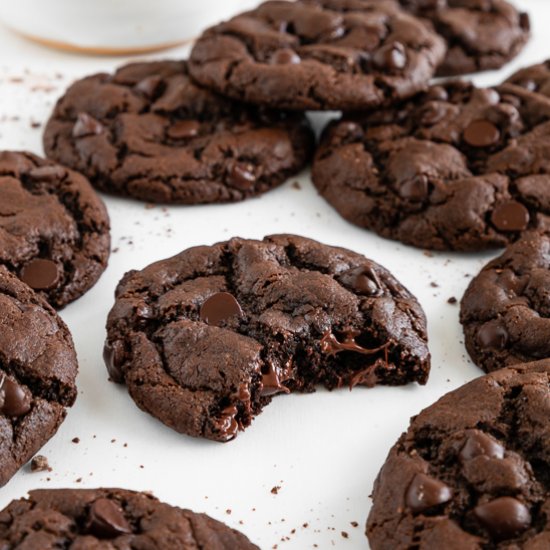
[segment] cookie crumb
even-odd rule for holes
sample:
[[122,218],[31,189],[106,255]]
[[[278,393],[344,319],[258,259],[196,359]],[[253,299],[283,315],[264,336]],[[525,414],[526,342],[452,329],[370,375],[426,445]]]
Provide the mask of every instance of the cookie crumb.
[[347,532],[343,531],[342,530],[341,535],[342,537],[346,539],[349,538],[349,534]]
[[42,455],[36,455],[31,461],[31,470],[34,474],[34,472],[39,472],[46,471],[51,472],[52,470],[46,457]]
[[276,495],[278,494],[280,489],[281,489],[281,486],[275,486],[270,490],[271,494]]
[[430,286],[433,288],[438,288],[439,286],[439,284],[437,282],[433,281],[430,284]]
[[226,509],[226,511],[225,511],[227,515],[231,515],[232,514],[232,510],[230,509]]
[[447,300],[447,304],[448,303],[452,305],[455,305],[457,302],[458,301],[456,297],[452,296]]
[[79,437],[75,437],[71,440],[73,444],[78,444],[80,443],[80,439]]
[[351,521],[350,523],[352,527],[357,528],[359,525],[360,524],[356,521]]
[[299,182],[298,181],[294,181],[292,184],[292,188],[297,190],[301,190],[302,188]]
[[434,255],[431,251],[425,250],[424,249],[423,254],[424,256],[429,257],[430,257],[430,258],[434,256]]

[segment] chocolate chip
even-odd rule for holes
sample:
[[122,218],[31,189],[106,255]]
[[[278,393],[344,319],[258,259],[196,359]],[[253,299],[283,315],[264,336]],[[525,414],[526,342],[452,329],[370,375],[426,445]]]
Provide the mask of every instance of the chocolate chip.
[[290,49],[279,49],[274,52],[270,59],[270,63],[279,65],[292,64],[300,64],[301,60],[300,56],[294,51]]
[[405,68],[407,61],[405,48],[402,43],[396,41],[386,45],[376,51],[373,56],[374,63],[381,69],[399,70]]
[[380,287],[380,283],[374,271],[368,267],[358,267],[346,272],[340,276],[340,282],[344,285],[351,288],[358,293],[369,296],[376,296],[381,294],[382,290]]
[[110,378],[113,382],[120,383],[124,383],[124,376],[121,367],[121,358],[123,350],[121,342],[118,340],[112,343],[106,342],[103,351],[103,358]]
[[466,127],[463,133],[463,138],[466,143],[473,147],[480,148],[487,147],[496,144],[500,138],[500,131],[494,124],[489,121],[481,119],[483,120],[474,120]]
[[148,98],[148,99],[152,99],[155,95],[158,88],[162,80],[160,76],[150,76],[142,80],[135,85],[134,89],[140,92]]
[[73,127],[72,133],[73,137],[77,138],[101,134],[104,128],[102,124],[98,121],[86,113],[80,113]]
[[437,123],[444,118],[447,112],[446,108],[443,104],[434,101],[429,103],[421,110],[420,115],[420,123],[425,126],[431,126]]
[[30,393],[17,383],[10,379],[4,374],[0,382],[0,412],[6,416],[15,417],[19,417],[25,415],[31,409],[31,398]]
[[509,539],[514,537],[520,534],[529,528],[531,524],[531,515],[529,509],[522,503],[516,499],[511,497],[502,497],[478,506],[474,510],[474,514],[483,526],[488,530],[492,537],[498,540]]
[[220,292],[213,295],[204,302],[200,310],[200,319],[210,325],[219,326],[225,321],[233,317],[243,315],[242,309],[238,302],[233,295],[227,292]]
[[42,166],[33,168],[27,173],[28,177],[34,181],[41,181],[52,182],[57,181],[62,179],[66,176],[67,172],[63,167],[57,165],[55,166]]
[[118,537],[120,535],[132,533],[130,525],[126,519],[122,510],[116,503],[106,498],[98,498],[90,507],[88,522],[88,531],[97,537],[110,539]]
[[505,327],[497,321],[493,321],[485,324],[480,328],[477,335],[479,343],[483,348],[490,349],[501,350],[505,348],[508,341],[508,333]]
[[256,177],[254,173],[254,166],[250,164],[235,164],[230,171],[228,177],[228,182],[231,186],[244,191],[252,189],[256,181]]
[[402,183],[399,189],[399,193],[402,198],[415,202],[423,201],[428,196],[428,178],[424,175],[419,175],[412,179],[406,181]]
[[58,282],[59,278],[59,271],[56,263],[48,259],[37,258],[32,260],[23,266],[20,273],[20,279],[32,288],[36,290],[48,290],[54,288]]
[[491,216],[491,221],[496,228],[502,231],[521,231],[527,228],[530,218],[529,212],[524,205],[516,201],[510,201],[497,205],[494,209]]
[[200,129],[201,125],[197,120],[182,120],[176,122],[169,127],[167,133],[170,138],[177,139],[187,139],[195,137],[199,134]]
[[504,456],[504,447],[492,437],[478,430],[470,430],[465,443],[460,452],[460,457],[462,461],[468,461],[480,456],[484,456],[491,458],[502,459]]
[[405,500],[407,507],[415,513],[420,513],[439,505],[448,502],[452,497],[452,492],[450,488],[442,482],[423,473],[418,473],[413,479],[406,492]]

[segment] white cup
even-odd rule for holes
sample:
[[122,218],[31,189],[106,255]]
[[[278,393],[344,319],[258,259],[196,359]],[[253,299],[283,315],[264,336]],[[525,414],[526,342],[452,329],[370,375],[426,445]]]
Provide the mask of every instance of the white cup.
[[199,35],[204,28],[230,16],[243,9],[253,7],[257,2],[253,0],[0,0],[0,20],[13,29],[30,38],[53,46],[71,50],[110,54],[123,53],[135,53],[160,49],[183,43]]

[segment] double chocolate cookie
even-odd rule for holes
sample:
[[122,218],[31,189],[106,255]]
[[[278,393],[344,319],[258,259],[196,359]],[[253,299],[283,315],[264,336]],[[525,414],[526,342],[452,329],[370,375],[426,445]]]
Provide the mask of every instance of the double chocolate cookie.
[[461,320],[464,330],[466,346],[474,362],[486,371],[492,371],[508,365],[550,357],[550,305],[548,300],[550,285],[550,237],[532,232],[510,246],[501,256],[487,264],[471,282],[461,302]]
[[54,307],[59,308],[78,298],[93,286],[106,268],[110,250],[109,218],[104,205],[85,177],[54,163],[25,152],[0,152],[0,262],[48,300]]
[[428,249],[470,251],[502,246],[518,239],[525,230],[532,228],[548,229],[550,218],[550,99],[509,84],[494,88],[476,88],[471,84],[458,81],[432,87],[425,93],[393,107],[364,114],[349,115],[330,123],[325,132],[314,163],[312,177],[320,193],[349,221],[401,242]]
[[83,550],[137,549],[144,550],[176,549],[181,550],[259,550],[245,536],[208,516],[162,503],[150,494],[118,489],[54,489],[29,491],[29,497],[13,501],[0,512],[0,547],[5,550],[18,549],[31,549],[50,550],[64,548]]
[[66,326],[50,305],[4,267],[0,265],[0,486],[4,485],[55,433],[65,417],[67,407],[72,405],[76,397],[75,379],[77,372],[77,360],[71,336]]
[[394,385],[427,381],[430,366],[425,316],[417,301],[387,270],[361,255],[296,236],[278,234],[260,241],[237,238],[210,246],[190,248],[178,255],[125,275],[117,288],[115,304],[108,317],[105,359],[111,380],[125,383],[138,406],[179,432],[220,441],[231,440],[250,423],[275,394],[298,391],[311,393],[319,383],[330,389],[346,386],[385,384]]
[[207,30],[198,40],[190,56],[190,72],[197,81],[227,96],[253,103],[291,109],[359,109],[373,107],[407,97],[425,88],[445,54],[445,41],[421,21],[405,12],[392,0],[299,0],[295,2],[270,1]]
[[530,23],[528,15],[520,12],[506,0],[399,0],[403,7],[418,16],[429,20],[439,34],[444,37],[448,45],[448,49],[445,59],[436,72],[438,76],[456,75],[499,68],[509,61],[519,53],[530,37]]
[[520,86],[532,92],[539,93],[550,98],[550,59],[538,64],[521,69],[508,78],[506,82]]
[[105,191],[153,202],[193,204],[236,201],[262,193],[278,185],[301,169],[310,158],[313,146],[313,134],[303,115],[268,111],[262,108],[246,106],[220,97],[194,84],[188,76],[186,62],[167,61],[130,64],[112,74],[99,74],[76,81],[58,102],[45,130],[44,147],[48,156],[87,175],[95,186]]
[[450,393],[412,419],[410,426],[392,449],[374,485],[373,504],[367,523],[367,534],[372,550],[477,550],[510,549],[539,550],[550,548],[550,447],[550,360],[507,368],[477,379]]

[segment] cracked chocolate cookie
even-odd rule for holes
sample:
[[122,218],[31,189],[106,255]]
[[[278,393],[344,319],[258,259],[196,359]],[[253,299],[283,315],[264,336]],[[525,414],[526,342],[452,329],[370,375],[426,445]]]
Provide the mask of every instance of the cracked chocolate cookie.
[[550,59],[538,64],[521,69],[515,73],[506,80],[506,83],[514,84],[533,92],[539,93],[547,97],[550,97]]
[[471,251],[504,246],[520,237],[525,230],[533,228],[548,229],[550,220],[550,99],[509,84],[494,88],[477,88],[469,83],[458,81],[431,87],[427,92],[393,107],[364,114],[349,115],[328,124],[317,152],[312,172],[312,178],[321,195],[349,222],[375,231],[382,236],[426,249]]
[[292,235],[269,236],[261,241],[236,238],[215,245],[191,248],[173,257],[153,264],[143,270],[128,272],[117,287],[115,304],[108,317],[105,359],[111,380],[125,384],[138,406],[180,433],[227,442],[248,426],[275,394],[294,392],[312,392],[319,383],[330,389],[346,386],[385,384],[394,385],[427,381],[430,366],[425,315],[415,298],[384,268],[356,253]]
[[102,549],[106,550],[123,549],[158,550],[162,549],[187,550],[259,550],[243,534],[208,516],[162,503],[150,494],[118,489],[103,489],[55,489],[30,491],[28,497],[13,501],[0,512],[0,548],[7,550],[18,548],[48,550],[67,548],[82,550]]
[[65,324],[47,302],[3,266],[0,266],[0,486],[4,485],[55,433],[65,417],[67,407],[72,405],[76,397],[75,379],[77,372],[77,360],[71,336]]
[[374,484],[373,506],[367,521],[367,534],[372,550],[502,550],[506,549],[539,550],[550,548],[550,425],[547,420],[550,413],[550,360],[506,368],[477,379],[446,395],[412,419],[408,431],[404,433],[392,449]]
[[550,357],[550,311],[548,301],[548,290],[550,286],[550,237],[531,232],[508,247],[503,254],[486,265],[471,282],[462,300],[460,317],[465,336],[465,344],[473,361],[484,370],[489,372],[506,366]]
[[218,96],[194,84],[187,75],[187,63],[183,61],[163,61],[131,64],[120,68],[113,75],[98,74],[76,81],[58,102],[44,132],[44,146],[47,156],[84,173],[96,187],[104,191],[152,202],[191,204],[238,201],[270,190],[301,170],[310,159],[314,140],[311,130],[303,114],[291,114],[247,106]]
[[359,109],[373,107],[407,97],[425,88],[445,54],[445,42],[424,23],[403,11],[394,0],[300,0],[296,2],[270,1],[207,30],[198,40],[190,55],[190,72],[198,82],[223,94],[243,101],[276,107],[302,110]]
[[414,14],[430,21],[438,33],[445,38],[448,46],[446,57],[436,72],[438,76],[456,75],[499,68],[516,56],[522,49],[530,37],[530,22],[527,14],[519,11],[506,0],[399,0],[403,7]]
[[36,291],[47,299],[54,307],[59,308],[80,297],[94,285],[107,266],[110,248],[109,218],[105,206],[84,176],[71,170],[27,152],[0,151],[0,262]]

